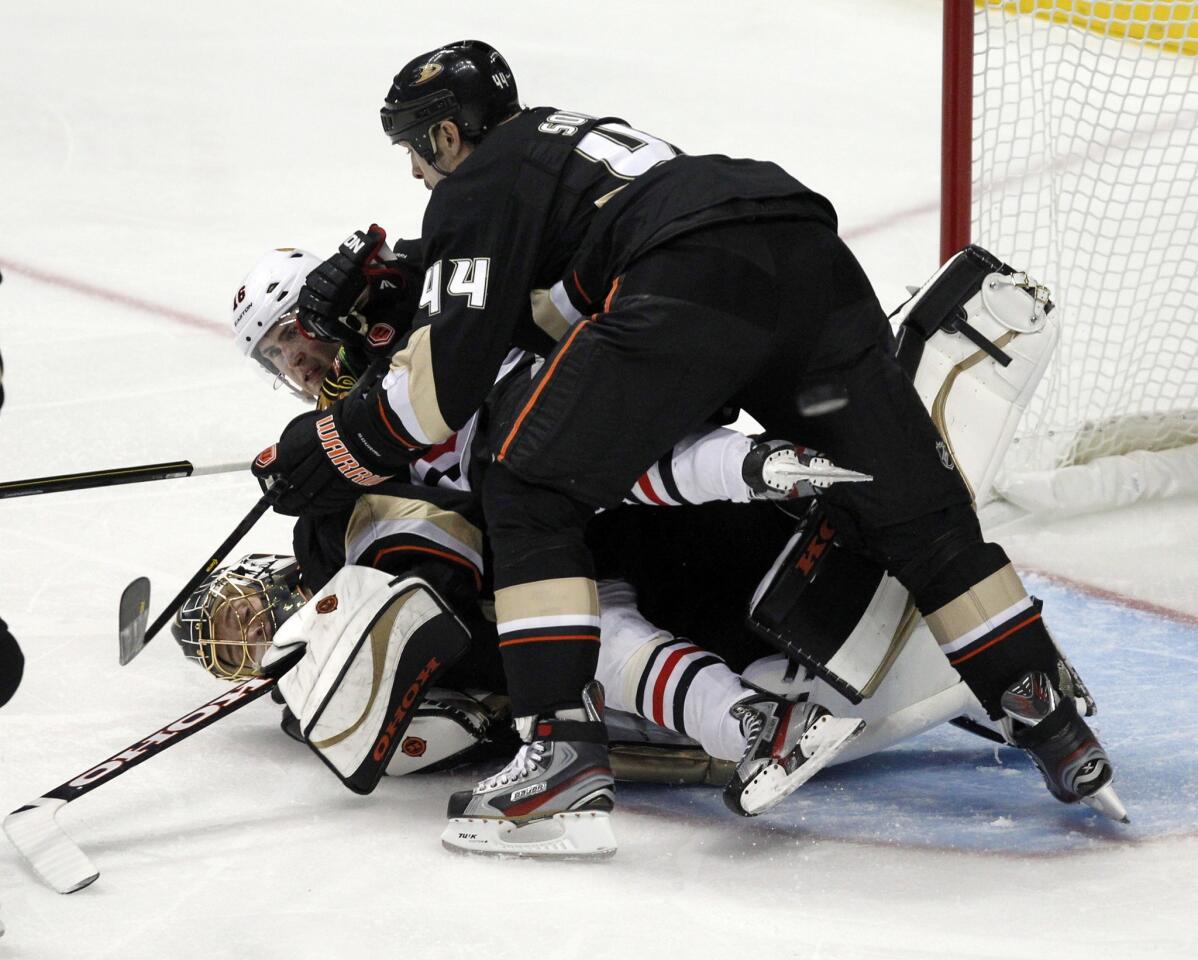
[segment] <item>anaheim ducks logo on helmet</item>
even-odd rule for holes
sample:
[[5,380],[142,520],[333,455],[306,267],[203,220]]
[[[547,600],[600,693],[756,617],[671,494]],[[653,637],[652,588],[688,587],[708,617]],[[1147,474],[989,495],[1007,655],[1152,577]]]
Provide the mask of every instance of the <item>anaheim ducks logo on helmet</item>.
[[439,63],[426,63],[418,68],[415,78],[412,82],[412,86],[417,86],[425,83],[431,80],[442,72],[443,66]]
[[430,164],[436,162],[436,152],[428,131],[440,121],[453,121],[466,141],[478,142],[501,122],[520,111],[515,78],[506,62],[493,47],[482,41],[464,39],[421,54],[407,62],[395,76],[380,111],[381,126],[393,144],[403,144]]

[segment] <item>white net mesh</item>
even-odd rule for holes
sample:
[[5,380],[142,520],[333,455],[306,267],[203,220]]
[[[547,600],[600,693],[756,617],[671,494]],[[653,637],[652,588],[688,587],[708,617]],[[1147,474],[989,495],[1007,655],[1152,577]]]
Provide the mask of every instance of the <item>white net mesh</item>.
[[1198,3],[1085,3],[1080,0],[976,0],[973,133],[973,239],[1049,286],[1061,312],[1063,334],[1058,353],[1023,421],[1006,463],[1008,471],[1043,470],[1135,449],[1162,449],[1198,441],[1198,148]]

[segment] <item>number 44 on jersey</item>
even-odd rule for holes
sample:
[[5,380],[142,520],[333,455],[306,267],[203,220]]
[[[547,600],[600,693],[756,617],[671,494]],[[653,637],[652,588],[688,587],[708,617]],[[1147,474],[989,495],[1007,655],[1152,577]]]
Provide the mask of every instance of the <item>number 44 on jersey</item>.
[[[490,257],[449,260],[452,270],[448,283],[444,288],[446,295],[465,297],[468,309],[485,309],[490,263]],[[443,261],[438,260],[426,269],[419,308],[427,308],[428,316],[435,316],[441,313]]]

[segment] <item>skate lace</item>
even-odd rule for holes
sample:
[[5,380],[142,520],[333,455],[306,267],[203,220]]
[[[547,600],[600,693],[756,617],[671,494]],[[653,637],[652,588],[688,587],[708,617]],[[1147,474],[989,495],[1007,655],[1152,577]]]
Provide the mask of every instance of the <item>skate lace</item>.
[[766,720],[758,710],[741,706],[738,711],[741,730],[746,742],[743,757],[752,752]]
[[545,751],[545,744],[541,741],[534,741],[520,747],[512,761],[497,773],[478,784],[476,792],[487,792],[514,783],[527,777],[538,770]]

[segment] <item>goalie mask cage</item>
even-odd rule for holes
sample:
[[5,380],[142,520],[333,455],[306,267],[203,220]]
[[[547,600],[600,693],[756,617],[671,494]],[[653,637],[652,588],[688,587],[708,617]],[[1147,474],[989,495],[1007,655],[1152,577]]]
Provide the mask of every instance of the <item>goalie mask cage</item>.
[[[944,0],[944,42],[941,260],[974,241],[1048,286],[1061,312],[1062,338],[1056,355],[1021,422],[997,486],[1017,503],[1030,480],[1047,495],[1081,497],[1083,509],[1182,490],[1186,476],[1198,485],[1198,202],[1198,1],[1103,3],[1080,0]],[[1092,464],[1071,483],[1061,484],[1062,467]],[[1162,463],[1163,476],[1152,479],[1148,461]],[[1035,509],[1070,505],[1023,503]],[[1141,451],[1172,451],[1150,458]]]

